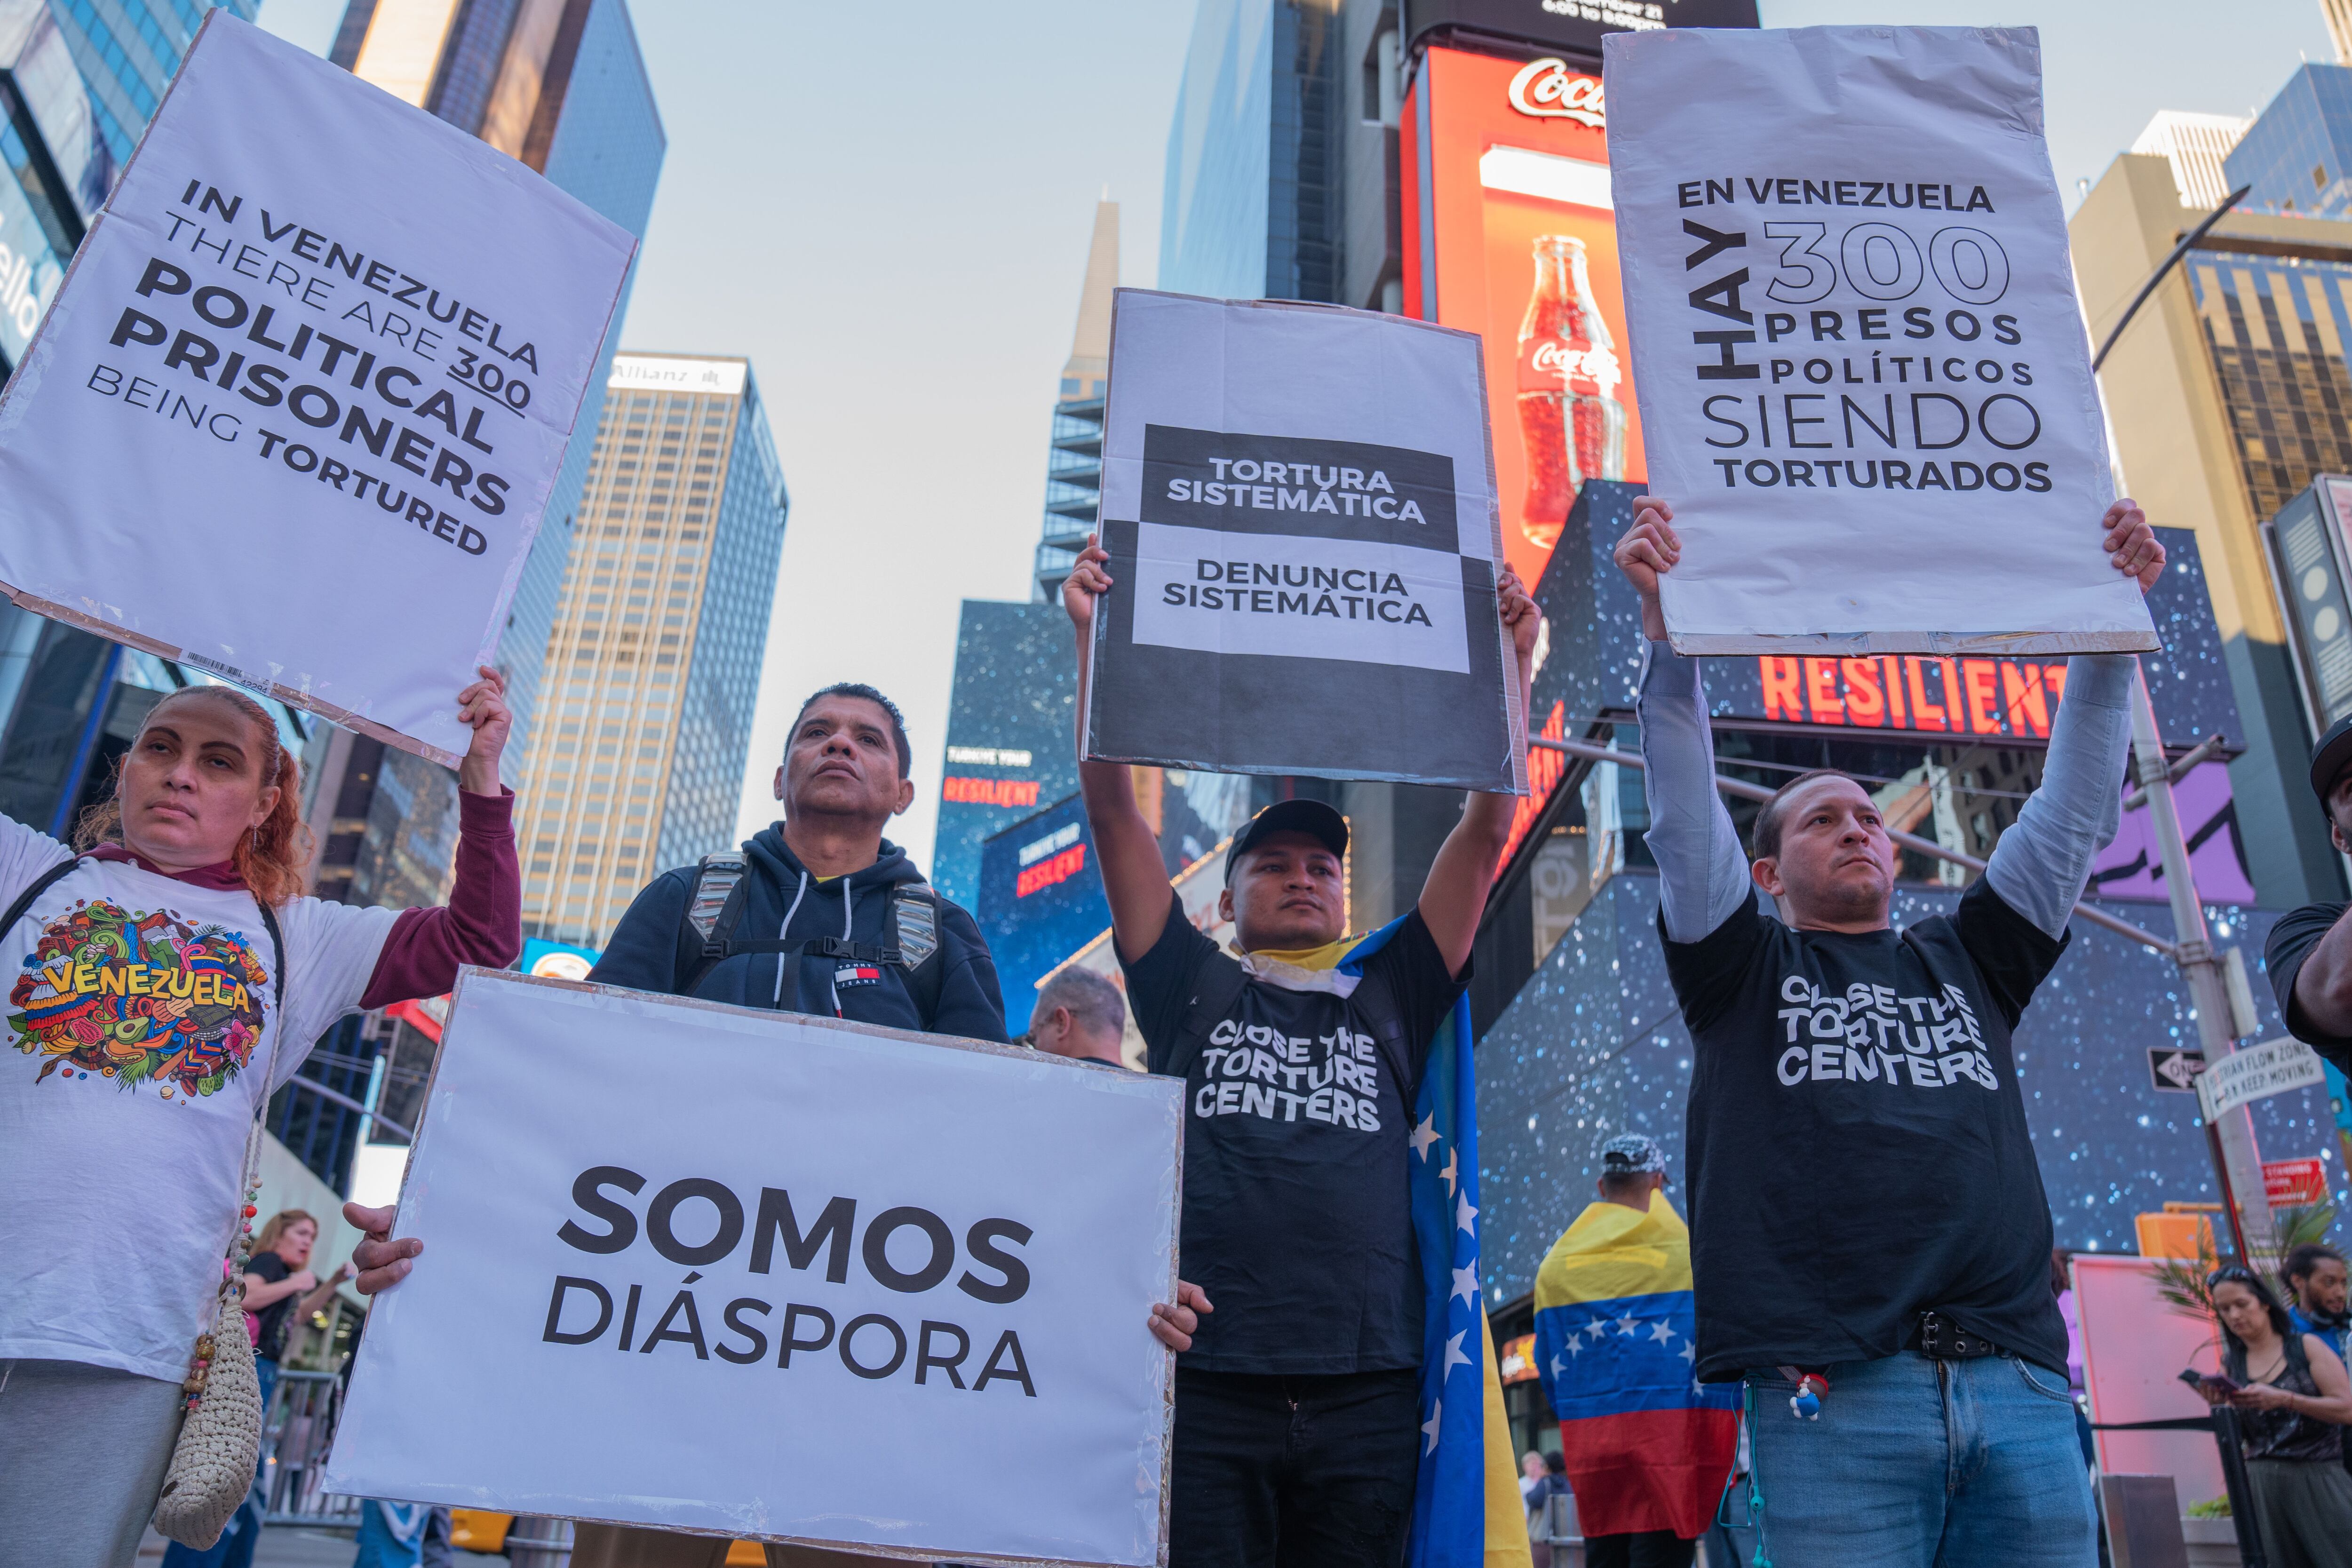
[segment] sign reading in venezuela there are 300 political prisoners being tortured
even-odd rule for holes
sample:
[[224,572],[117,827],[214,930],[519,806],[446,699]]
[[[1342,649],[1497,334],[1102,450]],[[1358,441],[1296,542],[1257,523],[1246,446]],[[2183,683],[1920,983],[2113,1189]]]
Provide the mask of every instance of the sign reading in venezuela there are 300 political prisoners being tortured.
[[25,607],[236,679],[424,755],[454,763],[467,743],[452,699],[491,656],[594,368],[634,239],[497,149],[220,10],[212,10],[134,155],[79,251],[47,320],[0,400],[0,586]]
[[1524,794],[1526,740],[1517,668],[1495,606],[1502,554],[1477,336],[1397,316],[1276,301],[1233,302],[1124,289],[1116,295],[1099,518],[1114,586],[1096,618],[1085,751],[1088,758],[1218,771],[1395,780]]
[[1674,647],[1685,654],[2053,652],[2153,650],[2158,644],[2137,591],[2107,565],[2097,520],[2114,497],[2109,461],[2043,130],[2038,37],[2032,28],[1822,27],[1786,31],[1678,30],[1611,34],[1604,42],[1612,183],[1652,490],[1673,502],[1685,550],[1661,596]]
[[[858,1548],[904,1557],[1149,1565],[1164,1559],[1172,1359],[1146,1327],[1153,1302],[1174,1300],[1182,1081],[1107,1070],[1026,1050],[472,968],[458,982],[400,1198],[399,1232],[427,1243],[418,1268],[373,1306],[324,1486],[331,1492]],[[943,1459],[911,1485],[906,1464],[910,1440]]]

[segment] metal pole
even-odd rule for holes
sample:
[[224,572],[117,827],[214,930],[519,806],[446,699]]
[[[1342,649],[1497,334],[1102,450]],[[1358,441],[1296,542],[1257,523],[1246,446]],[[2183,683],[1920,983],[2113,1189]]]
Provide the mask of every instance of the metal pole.
[[2095,376],[2137,312],[2176,264],[2232,207],[2251,191],[2251,184],[2236,189],[2180,241],[2153,272],[2116,322],[2095,354],[2092,367]]
[[[2235,1050],[2234,1025],[2222,962],[2213,952],[2174,801],[2170,773],[2143,670],[2136,663],[2131,719],[2136,766],[2160,857],[2173,919],[2176,959],[2189,993],[2202,1049],[2210,1066]],[[2274,1250],[2274,1234],[2249,1109],[2241,1106],[2209,1126],[2209,1141],[2237,1255],[2242,1262],[2253,1267],[2254,1247],[2266,1254]]]
[[357,1144],[362,1148],[367,1144],[373,1123],[378,1120],[376,1112],[379,1106],[386,1070],[388,1052],[380,1051],[372,1062],[370,1078],[358,1126]]

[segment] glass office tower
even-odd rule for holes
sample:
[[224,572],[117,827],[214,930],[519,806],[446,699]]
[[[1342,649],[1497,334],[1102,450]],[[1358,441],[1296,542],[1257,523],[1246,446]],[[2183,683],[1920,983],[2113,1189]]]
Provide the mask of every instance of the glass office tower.
[[746,360],[625,354],[615,358],[546,658],[547,712],[530,742],[529,771],[538,785],[520,800],[516,830],[524,862],[523,921],[527,935],[598,948],[638,890],[658,872],[732,845],[788,504],[772,432]]
[[1185,62],[1166,159],[1159,288],[1214,297],[1335,300],[1340,254],[1341,155],[1332,117],[1341,100],[1339,0],[1202,0]]
[[2232,149],[2223,163],[2230,188],[2252,185],[2241,210],[2334,217],[2352,216],[2352,66],[2307,62],[2298,68]]

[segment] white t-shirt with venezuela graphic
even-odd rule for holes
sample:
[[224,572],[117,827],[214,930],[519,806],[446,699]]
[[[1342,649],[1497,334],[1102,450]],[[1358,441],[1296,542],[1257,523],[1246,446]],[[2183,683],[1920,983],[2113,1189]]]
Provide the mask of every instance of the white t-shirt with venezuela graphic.
[[[286,957],[285,1017],[278,1016],[273,946],[255,900],[241,888],[213,888],[149,871],[127,859],[86,860],[39,895],[25,917],[0,936],[0,983],[9,989],[0,1018],[0,1358],[63,1359],[176,1382],[185,1375],[194,1340],[205,1330],[237,1206],[242,1152],[259,1100],[290,1078],[320,1033],[360,1003],[396,913],[300,898],[278,910]],[[56,840],[0,816],[0,909],[70,853]]]

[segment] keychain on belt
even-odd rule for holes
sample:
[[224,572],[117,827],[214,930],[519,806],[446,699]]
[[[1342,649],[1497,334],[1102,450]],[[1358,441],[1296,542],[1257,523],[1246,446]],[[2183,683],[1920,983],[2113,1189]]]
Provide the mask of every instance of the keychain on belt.
[[1829,1382],[1822,1373],[1801,1371],[1797,1367],[1782,1365],[1777,1369],[1796,1384],[1796,1390],[1790,1399],[1790,1405],[1793,1417],[1808,1420],[1818,1420],[1822,1399],[1828,1391]]

